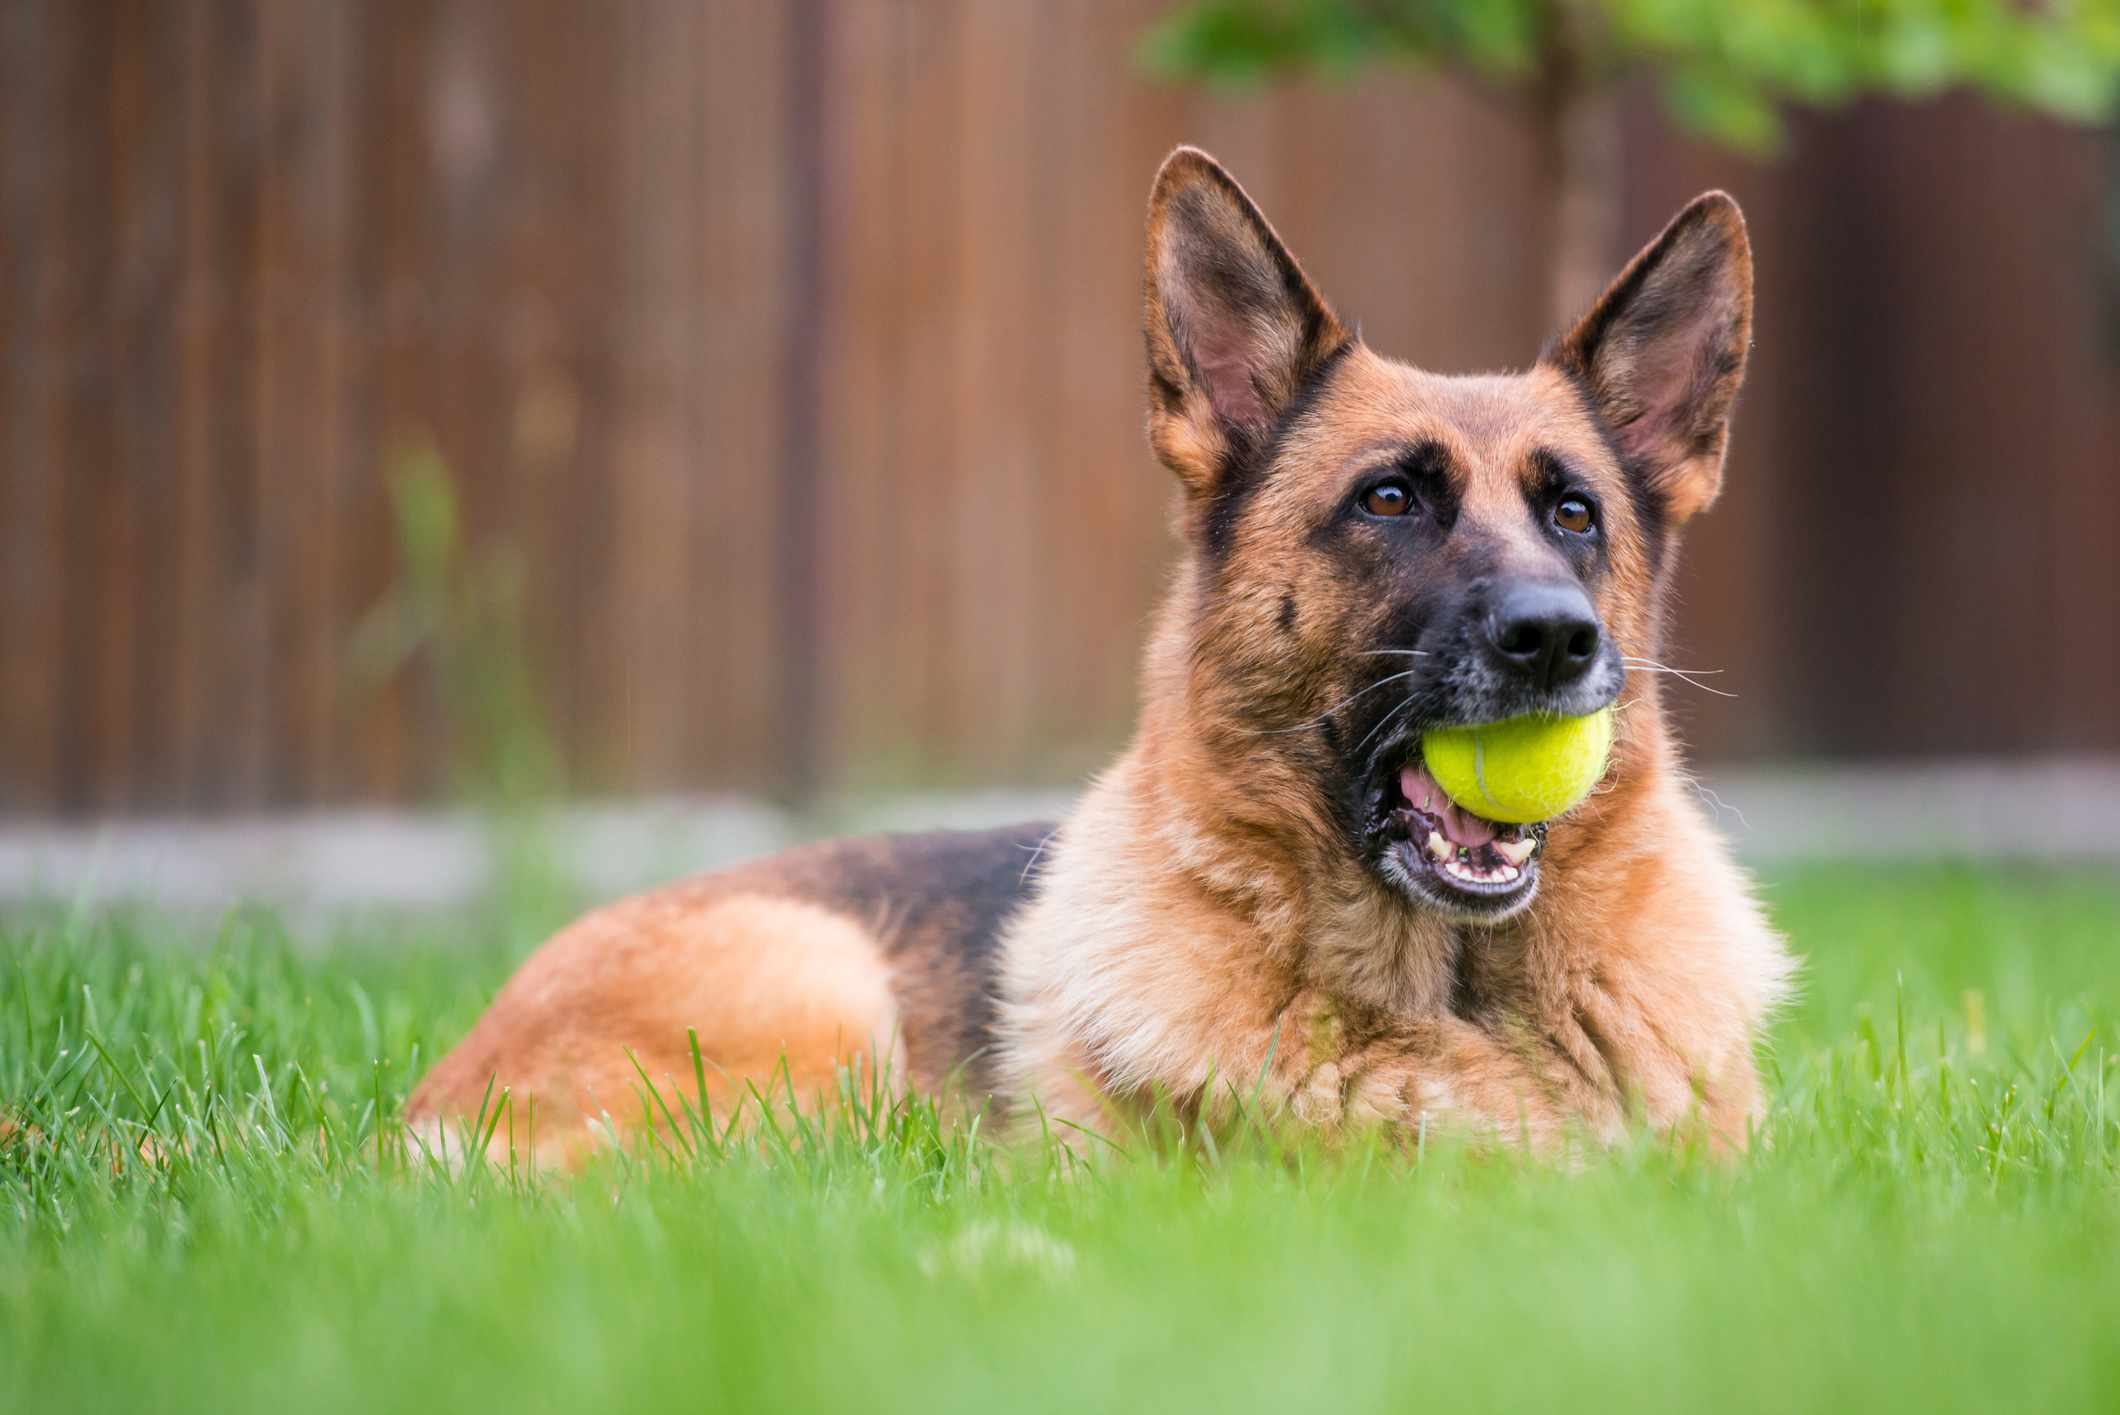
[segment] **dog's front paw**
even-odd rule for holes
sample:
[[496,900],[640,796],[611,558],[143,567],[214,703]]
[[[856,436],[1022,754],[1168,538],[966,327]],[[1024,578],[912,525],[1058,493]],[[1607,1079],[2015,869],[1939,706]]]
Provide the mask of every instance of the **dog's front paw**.
[[1344,1086],[1343,1119],[1349,1126],[1412,1129],[1435,1124],[1456,1109],[1450,1087],[1428,1067],[1405,1058],[1395,1058],[1362,1069]]
[[1288,1111],[1303,1127],[1333,1136],[1405,1125],[1416,1107],[1411,1098],[1418,1084],[1409,1077],[1392,1075],[1390,1068],[1335,1061],[1316,1065],[1289,1094]]
[[1326,1062],[1315,1067],[1298,1083],[1289,1098],[1289,1111],[1298,1122],[1313,1129],[1334,1130],[1342,1124],[1345,1110],[1344,1077],[1338,1062]]

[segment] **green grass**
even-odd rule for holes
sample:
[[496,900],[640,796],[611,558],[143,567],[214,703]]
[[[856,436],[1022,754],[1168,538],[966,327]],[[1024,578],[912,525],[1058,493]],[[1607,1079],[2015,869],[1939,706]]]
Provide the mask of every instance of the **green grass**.
[[[196,947],[151,920],[20,920],[0,927],[0,1105],[39,1130],[0,1144],[0,1401],[45,1410],[701,1409],[1329,1409],[1582,1406],[1640,1409],[2120,1409],[2120,1072],[2109,1049],[2120,1002],[2120,880],[2076,875],[1970,873],[1941,868],[1788,871],[1767,882],[1774,913],[1809,959],[1807,992],[1776,1029],[1767,1065],[1774,1105],[1762,1148],[1732,1167],[1647,1142],[1572,1174],[1431,1144],[1422,1155],[1161,1151],[1061,1180],[1043,1153],[1007,1157],[915,1110],[842,1109],[829,1134],[714,1146],[681,1116],[669,1150],[542,1184],[490,1169],[452,1179],[405,1160],[378,1130],[422,1065],[470,1024],[514,950],[400,926],[297,941],[248,916]],[[112,1168],[151,1132],[163,1158]]]

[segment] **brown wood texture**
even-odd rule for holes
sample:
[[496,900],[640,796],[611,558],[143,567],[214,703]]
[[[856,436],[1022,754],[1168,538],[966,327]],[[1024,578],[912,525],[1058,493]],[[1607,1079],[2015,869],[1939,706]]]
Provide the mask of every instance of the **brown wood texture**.
[[[1154,0],[804,0],[799,4],[543,0],[14,0],[0,20],[0,814],[70,814],[432,799],[465,735],[431,645],[383,683],[352,671],[354,629],[402,577],[387,491],[393,474],[431,451],[453,478],[470,557],[519,572],[524,652],[580,792],[1065,782],[1092,768],[1126,731],[1142,620],[1168,569],[1169,485],[1143,446],[1138,311],[1140,210],[1154,165],[1179,140],[1209,146],[1251,187],[1339,307],[1381,349],[1446,369],[1519,366],[1539,348],[1548,231],[1532,133],[1506,98],[1406,73],[1246,94],[1179,91],[1142,78],[1131,53]],[[2120,575],[2110,497],[2120,465],[2120,334],[2104,211],[2117,170],[2110,138],[1955,99],[1800,118],[1782,162],[1753,164],[1672,137],[1645,93],[1627,101],[1626,241],[1642,240],[1700,187],[1730,187],[1750,213],[1760,260],[1759,338],[1726,499],[1689,541],[1672,656],[1738,696],[1676,695],[1693,741],[1710,757],[2120,751]]]

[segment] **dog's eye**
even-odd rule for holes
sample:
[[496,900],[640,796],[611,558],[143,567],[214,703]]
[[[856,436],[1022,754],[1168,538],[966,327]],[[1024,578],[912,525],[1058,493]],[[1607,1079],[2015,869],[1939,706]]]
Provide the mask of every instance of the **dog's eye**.
[[1562,499],[1556,506],[1553,513],[1553,523],[1561,529],[1574,534],[1584,534],[1590,531],[1595,523],[1595,516],[1592,508],[1586,500],[1573,496]]
[[1402,516],[1412,509],[1414,503],[1411,491],[1405,482],[1393,479],[1381,482],[1368,489],[1362,497],[1362,507],[1369,515],[1386,518]]

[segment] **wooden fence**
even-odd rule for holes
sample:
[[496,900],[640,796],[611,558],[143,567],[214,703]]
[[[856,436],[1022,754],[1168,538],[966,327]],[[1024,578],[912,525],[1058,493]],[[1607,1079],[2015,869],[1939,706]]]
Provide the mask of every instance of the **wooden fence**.
[[[579,787],[596,791],[1067,779],[1124,734],[1141,624],[1169,562],[1167,482],[1142,442],[1136,243],[1148,176],[1176,140],[1210,146],[1254,189],[1322,284],[1381,349],[1445,368],[1522,364],[1539,346],[1545,232],[1529,136],[1505,100],[1448,82],[1382,75],[1345,89],[1202,96],[1146,83],[1129,62],[1150,1],[797,0],[793,3],[536,0],[10,0],[0,22],[0,810],[20,814],[412,799],[438,790],[449,738],[431,660],[379,686],[348,672],[352,630],[398,578],[387,489],[391,469],[431,448],[456,480],[469,542],[522,557],[529,656]],[[1686,700],[1693,739],[1720,755],[2120,750],[2120,559],[2112,551],[2120,424],[2110,238],[2111,140],[1955,101],[1805,120],[1784,163],[1759,167],[1674,141],[1645,98],[1629,102],[1628,241],[1646,237],[1694,189],[1720,183],[1746,201],[1762,263],[1760,342],[1728,498],[1690,544],[1677,650],[1740,695]]]

